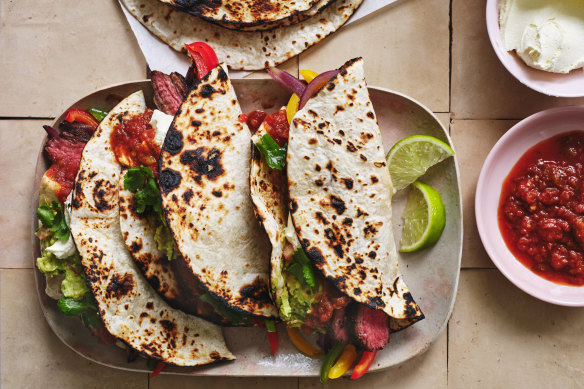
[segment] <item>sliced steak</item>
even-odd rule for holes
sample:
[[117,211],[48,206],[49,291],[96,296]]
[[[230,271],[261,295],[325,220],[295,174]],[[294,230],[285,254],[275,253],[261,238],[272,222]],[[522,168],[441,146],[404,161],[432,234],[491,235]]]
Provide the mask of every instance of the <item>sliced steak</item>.
[[346,314],[347,308],[343,307],[334,311],[332,319],[330,323],[330,332],[332,336],[336,341],[344,343],[348,343],[350,338],[349,333],[349,328],[350,324],[347,319]]
[[150,74],[151,81],[154,92],[154,100],[155,104],[159,110],[169,115],[175,115],[186,95],[187,89],[185,80],[179,73],[173,73],[172,75],[168,75],[159,71],[152,71]]
[[389,329],[388,316],[381,310],[376,310],[359,303],[355,311],[353,334],[358,345],[369,351],[372,351],[382,349],[389,341]]

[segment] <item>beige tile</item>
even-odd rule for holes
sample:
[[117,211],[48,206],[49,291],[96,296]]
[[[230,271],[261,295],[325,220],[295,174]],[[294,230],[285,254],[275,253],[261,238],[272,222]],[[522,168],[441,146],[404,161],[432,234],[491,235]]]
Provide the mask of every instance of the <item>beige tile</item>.
[[49,122],[40,120],[0,120],[0,261],[0,268],[13,268],[32,267],[31,250],[31,229],[33,182],[37,157],[45,134],[42,125]]
[[0,352],[1,363],[0,370],[2,388],[147,388],[147,373],[133,373],[102,366],[91,362],[73,352],[56,337],[46,323],[37,300],[32,271],[27,269],[13,269],[11,270],[0,270],[0,333],[2,346]]
[[483,246],[476,226],[475,211],[475,199],[476,187],[482,165],[492,147],[505,132],[514,125],[517,121],[505,120],[454,120],[450,130],[458,160],[460,170],[463,202],[463,224],[464,228],[463,241],[462,267],[494,267]]
[[160,389],[183,388],[191,387],[194,388],[231,389],[239,388],[270,389],[296,389],[298,386],[298,378],[238,378],[216,377],[196,377],[173,375],[161,375],[149,380],[149,389]]
[[562,99],[547,96],[534,91],[517,81],[503,66],[499,61],[489,41],[486,27],[485,14],[485,0],[453,0],[453,17],[451,110],[456,118],[461,119],[471,118],[478,119],[519,119],[546,108],[557,106],[583,104],[584,98],[574,99]]
[[436,112],[449,112],[449,0],[402,0],[346,27],[300,55],[300,69],[313,69],[319,72],[337,68],[349,59],[359,56],[364,56],[366,76],[368,84],[392,89],[413,97]]
[[145,78],[146,65],[142,54],[117,1],[94,1],[81,3],[74,1],[39,2],[32,0],[0,1],[0,20],[1,24],[0,45],[0,90],[0,116],[19,117],[48,117],[56,115],[60,110],[90,92],[103,86],[130,80]]
[[581,351],[584,346],[584,311],[580,309],[561,307],[542,302],[522,292],[503,277],[498,270],[462,270],[457,303],[449,327],[449,355],[448,376],[449,388],[573,388],[580,387],[584,381],[584,361],[581,356]]
[[[382,371],[370,373],[355,381],[343,378],[328,382],[326,388],[359,388],[363,389],[402,388],[414,389],[419,388],[431,388],[436,389],[447,388],[447,376],[446,372],[447,362],[447,335],[445,331],[440,337],[425,353],[399,366]],[[300,378],[300,388],[309,388],[320,389],[322,387],[318,378]],[[391,342],[390,344],[385,347],[391,347]]]

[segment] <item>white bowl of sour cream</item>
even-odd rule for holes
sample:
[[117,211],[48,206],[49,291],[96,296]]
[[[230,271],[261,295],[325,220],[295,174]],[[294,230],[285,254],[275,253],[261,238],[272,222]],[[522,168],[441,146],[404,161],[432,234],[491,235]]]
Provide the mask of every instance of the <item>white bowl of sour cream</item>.
[[560,97],[584,97],[584,24],[584,0],[487,0],[486,19],[488,32],[491,43],[498,57],[507,70],[523,84],[537,91],[548,95]]

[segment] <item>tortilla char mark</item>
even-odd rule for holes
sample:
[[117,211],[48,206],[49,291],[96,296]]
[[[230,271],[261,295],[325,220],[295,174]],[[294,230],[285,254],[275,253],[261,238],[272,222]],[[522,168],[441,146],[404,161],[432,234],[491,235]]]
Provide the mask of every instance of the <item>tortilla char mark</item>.
[[159,180],[159,184],[161,189],[164,194],[167,194],[176,189],[180,185],[182,178],[181,173],[177,171],[173,170],[168,167],[160,172]]
[[271,304],[271,301],[267,284],[264,280],[257,277],[251,284],[245,285],[240,289],[240,293],[242,302],[247,300],[251,300],[256,303],[268,305]]
[[111,278],[106,288],[106,294],[107,298],[112,299],[118,299],[123,296],[128,295],[136,286],[136,281],[131,273],[127,273],[122,276],[119,274],[114,274]]
[[191,171],[195,173],[193,178],[197,183],[201,183],[203,177],[214,182],[219,177],[225,173],[221,161],[221,154],[220,150],[214,147],[209,149],[209,148],[203,146],[192,150],[185,151],[180,157],[180,162],[184,165],[188,165]]

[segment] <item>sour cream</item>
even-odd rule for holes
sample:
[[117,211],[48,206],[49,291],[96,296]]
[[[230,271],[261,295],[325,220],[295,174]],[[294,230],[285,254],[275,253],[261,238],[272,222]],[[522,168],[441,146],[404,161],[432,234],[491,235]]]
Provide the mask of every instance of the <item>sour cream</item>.
[[162,146],[163,143],[169,128],[174,118],[172,115],[165,114],[164,112],[158,110],[154,110],[150,123],[155,131],[155,136],[154,140],[157,145]]
[[499,14],[499,23],[504,46],[507,51],[515,50],[518,56],[530,67],[554,73],[567,73],[572,70],[584,67],[584,0],[501,0]]

